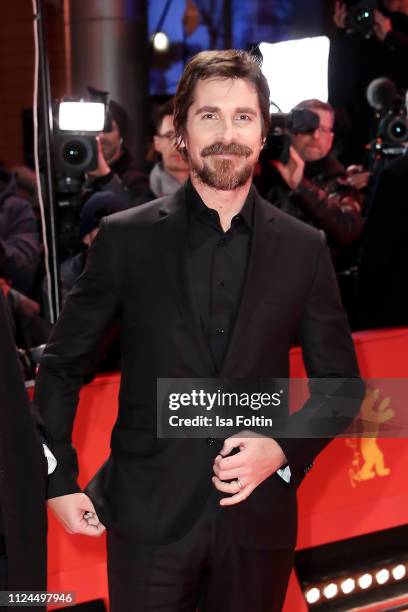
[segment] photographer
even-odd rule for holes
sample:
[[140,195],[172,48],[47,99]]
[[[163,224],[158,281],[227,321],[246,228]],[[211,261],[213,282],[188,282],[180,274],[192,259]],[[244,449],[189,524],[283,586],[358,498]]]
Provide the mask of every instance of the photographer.
[[[406,64],[408,60],[408,0],[386,0],[377,3],[370,0],[366,3],[348,2],[336,2],[334,16],[336,30],[331,41],[329,64],[329,101],[334,107],[345,111],[351,123],[351,130],[344,157],[346,163],[364,160],[364,147],[374,135],[371,131],[373,114],[366,100],[366,91],[370,82],[379,77],[387,77],[395,82],[397,89],[406,89],[408,85],[408,74],[406,70]],[[354,11],[358,11],[361,4],[361,10],[367,5],[366,17],[357,19],[350,18]],[[380,8],[374,9],[375,4]]]
[[154,166],[151,172],[149,181],[151,190],[155,198],[173,193],[178,190],[188,177],[189,170],[187,162],[181,155],[177,149],[173,122],[174,110],[174,100],[172,99],[157,109],[156,118],[156,132],[153,139],[153,143],[156,153],[160,155],[161,159]]
[[334,112],[331,106],[318,100],[307,100],[296,106],[294,110],[310,110],[319,117],[319,126],[310,133],[292,133],[289,162],[285,164],[277,160],[269,160],[269,165],[273,167],[269,179],[271,185],[266,198],[279,208],[303,221],[324,231],[338,270],[340,266],[338,255],[341,248],[350,244],[358,238],[363,227],[359,194],[351,185],[345,169],[330,153],[333,141]]
[[86,181],[83,188],[83,194],[85,199],[94,193],[100,191],[106,191],[113,192],[129,206],[135,199],[146,191],[148,187],[147,177],[137,169],[126,146],[128,134],[128,117],[126,111],[116,102],[110,100],[108,110],[111,117],[111,131],[101,131],[98,137],[98,168],[92,172],[88,172]]
[[178,150],[175,136],[173,120],[174,112],[174,100],[170,99],[164,104],[158,107],[154,115],[155,130],[152,145],[157,160],[153,166],[149,176],[149,188],[144,195],[134,201],[134,205],[141,204],[166,195],[170,195],[178,190],[188,177],[189,170],[187,162],[182,156]]

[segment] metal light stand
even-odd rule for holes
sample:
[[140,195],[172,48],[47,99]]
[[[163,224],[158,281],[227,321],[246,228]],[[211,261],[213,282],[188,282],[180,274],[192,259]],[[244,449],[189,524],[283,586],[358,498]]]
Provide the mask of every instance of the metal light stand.
[[38,37],[39,57],[39,73],[40,95],[39,113],[41,121],[44,143],[42,178],[42,187],[44,191],[44,205],[46,218],[47,234],[49,248],[48,259],[50,272],[51,296],[50,312],[51,324],[55,323],[61,308],[61,299],[59,273],[57,232],[57,210],[55,193],[54,166],[52,153],[53,149],[53,126],[52,103],[46,42],[44,23],[44,5],[43,0],[36,0],[36,13],[33,18]]

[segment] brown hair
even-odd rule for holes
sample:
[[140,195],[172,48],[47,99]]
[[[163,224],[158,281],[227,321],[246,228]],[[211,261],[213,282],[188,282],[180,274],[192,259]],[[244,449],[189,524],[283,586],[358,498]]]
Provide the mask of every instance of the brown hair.
[[155,130],[156,134],[159,134],[163,121],[164,117],[170,115],[171,117],[174,113],[174,98],[171,98],[163,104],[156,108],[154,114],[154,118]]
[[223,51],[204,51],[195,55],[187,64],[178,85],[175,97],[174,122],[175,132],[179,142],[185,134],[188,110],[193,102],[195,89],[198,81],[212,78],[229,79],[246,79],[254,85],[257,91],[262,119],[262,133],[265,138],[270,124],[270,94],[268,85],[257,58],[247,52],[239,50],[225,50]]
[[333,121],[333,125],[335,120],[335,113],[334,109],[330,103],[323,102],[318,99],[309,99],[301,102],[296,105],[292,110],[308,110],[312,111],[316,109],[328,112],[332,115]]

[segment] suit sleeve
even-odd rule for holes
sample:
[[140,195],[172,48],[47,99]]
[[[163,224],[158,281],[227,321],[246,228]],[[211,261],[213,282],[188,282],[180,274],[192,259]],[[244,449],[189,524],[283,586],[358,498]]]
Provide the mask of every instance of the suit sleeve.
[[68,296],[60,316],[54,328],[42,358],[35,391],[35,402],[39,408],[46,427],[53,441],[52,449],[58,463],[58,467],[49,479],[48,498],[80,491],[77,481],[78,470],[76,453],[72,445],[72,432],[80,391],[84,381],[84,377],[92,371],[98,359],[98,353],[106,332],[119,309],[119,293],[120,279],[113,246],[108,229],[108,221],[105,217],[101,223],[99,233],[89,252],[85,269],[75,286]]
[[359,376],[359,371],[347,318],[341,303],[339,292],[328,248],[323,240],[318,253],[313,282],[304,309],[299,332],[304,361],[309,380],[310,397],[302,409],[292,414],[284,428],[288,432],[289,436],[277,440],[285,453],[295,484],[298,485],[312,465],[315,458],[332,439],[347,428],[358,413],[364,393],[364,385]]

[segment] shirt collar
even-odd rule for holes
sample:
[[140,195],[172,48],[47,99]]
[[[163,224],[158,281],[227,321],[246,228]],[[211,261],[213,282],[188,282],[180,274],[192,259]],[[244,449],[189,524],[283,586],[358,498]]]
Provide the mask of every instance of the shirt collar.
[[[197,219],[213,214],[211,209],[207,207],[194,187],[189,177],[186,183],[185,190],[186,188],[186,195],[187,207],[190,220]],[[248,195],[240,212],[236,216],[236,217],[240,216],[250,230],[253,226],[254,194],[253,188],[251,185]],[[217,211],[214,211],[217,216],[218,217]]]

